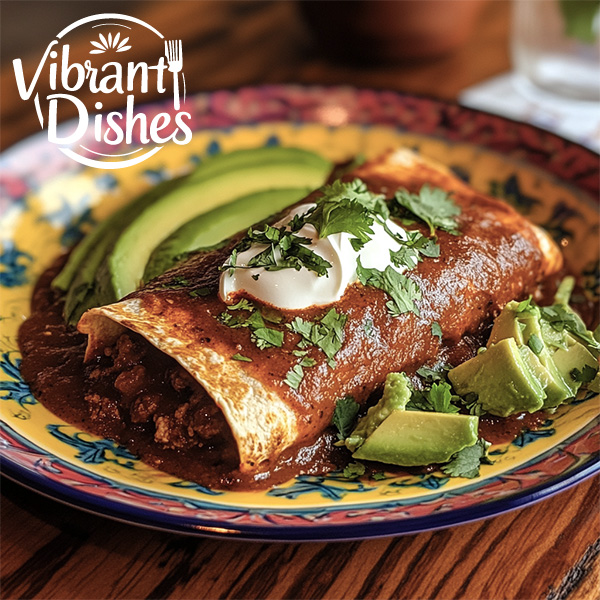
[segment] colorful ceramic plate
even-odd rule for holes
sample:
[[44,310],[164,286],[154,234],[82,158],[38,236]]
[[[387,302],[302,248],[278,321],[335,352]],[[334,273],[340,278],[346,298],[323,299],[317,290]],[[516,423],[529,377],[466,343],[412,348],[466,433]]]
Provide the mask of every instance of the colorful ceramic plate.
[[[279,144],[313,149],[336,161],[361,153],[370,156],[393,146],[407,146],[444,163],[478,189],[501,196],[548,229],[562,245],[571,268],[580,275],[588,295],[598,296],[598,157],[588,150],[532,127],[434,100],[351,88],[276,86],[198,95],[187,102],[195,133],[190,145],[165,147],[147,162],[122,170],[103,171],[81,167],[46,142],[44,134],[26,140],[4,154],[1,163],[4,210],[0,256],[1,309],[0,314],[1,419],[0,440],[4,474],[34,489],[75,506],[125,521],[178,532],[276,540],[328,540],[393,535],[443,527],[499,514],[554,494],[600,470],[598,456],[600,433],[598,396],[560,409],[539,431],[522,433],[513,443],[493,448],[494,465],[485,465],[478,480],[450,479],[437,472],[424,475],[347,481],[339,472],[320,477],[306,475],[264,492],[247,493],[214,491],[153,470],[113,442],[91,436],[59,420],[34,399],[19,374],[18,327],[27,314],[33,282],[52,259],[92,225],[136,193],[199,162],[209,155],[237,148]],[[148,112],[169,107],[148,106]]]

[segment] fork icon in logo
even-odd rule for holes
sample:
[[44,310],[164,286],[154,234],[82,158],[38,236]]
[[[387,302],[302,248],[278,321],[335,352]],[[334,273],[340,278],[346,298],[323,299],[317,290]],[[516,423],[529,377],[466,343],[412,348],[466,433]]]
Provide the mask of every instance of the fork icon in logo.
[[165,54],[168,64],[168,70],[173,73],[174,105],[175,110],[179,110],[180,106],[178,74],[182,69],[182,44],[181,40],[177,40],[169,41],[165,40]]

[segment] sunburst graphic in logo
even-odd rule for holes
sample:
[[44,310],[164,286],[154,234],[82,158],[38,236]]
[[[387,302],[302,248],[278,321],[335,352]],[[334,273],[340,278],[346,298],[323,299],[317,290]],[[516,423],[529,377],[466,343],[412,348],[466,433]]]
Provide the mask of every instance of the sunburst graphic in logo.
[[123,52],[131,49],[131,46],[127,44],[129,37],[120,40],[120,33],[116,33],[114,37],[110,32],[107,37],[100,33],[99,36],[99,41],[91,41],[91,44],[97,49],[90,50],[89,54],[100,54],[105,52],[110,49],[113,49],[117,52]]

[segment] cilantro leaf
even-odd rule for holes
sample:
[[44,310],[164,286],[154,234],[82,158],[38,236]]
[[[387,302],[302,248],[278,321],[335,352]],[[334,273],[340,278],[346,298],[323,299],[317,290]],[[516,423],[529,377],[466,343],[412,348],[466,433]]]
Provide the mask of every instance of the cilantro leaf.
[[431,325],[431,329],[432,335],[438,337],[440,341],[441,340],[443,335],[441,327],[438,322],[434,321]]
[[237,353],[230,357],[234,360],[236,360],[246,362],[252,362],[252,359],[248,357],[242,355],[238,353]]
[[484,409],[482,404],[478,402],[478,395],[471,392],[460,398],[461,402],[470,415],[481,416],[487,414],[487,411]]
[[420,260],[419,252],[414,248],[402,244],[397,251],[390,250],[390,257],[392,264],[399,268],[405,267],[409,270],[415,268]]
[[255,310],[255,306],[248,300],[243,298],[235,304],[227,306],[227,309],[231,311],[234,310],[246,310],[251,312]]
[[433,407],[434,412],[449,413],[457,413],[460,409],[451,403],[452,398],[451,387],[448,383],[442,382],[440,383],[433,383],[427,395],[428,400]]
[[302,353],[292,352],[297,356],[302,356],[301,360],[289,370],[284,381],[288,385],[294,389],[298,389],[299,386],[305,375],[304,368],[312,367],[316,364],[316,360],[307,356],[306,357],[306,351]]
[[368,190],[367,185],[358,178],[351,182],[344,182],[337,180],[321,189],[322,195],[317,201],[316,207],[310,210],[304,218],[305,222],[313,225],[321,238],[337,233],[344,232],[356,236],[349,241],[355,251],[359,251],[373,236],[372,226],[375,218],[381,219],[384,223],[389,216],[389,210],[383,195],[374,193]]
[[335,200],[328,200],[320,201],[307,218],[305,222],[313,224],[322,239],[333,234],[344,232],[354,235],[359,241],[362,246],[370,240],[373,234],[372,224],[374,219],[369,211],[357,201],[345,198]]
[[583,384],[591,382],[596,376],[599,370],[594,368],[588,364],[585,364],[581,370],[575,368],[569,373],[574,381],[583,383]]
[[[418,369],[417,372],[418,375],[427,381],[431,383],[436,382],[445,381],[445,374],[444,369],[438,370],[429,367],[423,366]],[[451,367],[445,367],[445,369],[449,369]]]
[[518,313],[525,312],[530,312],[535,306],[535,305],[532,300],[532,296],[530,296],[525,300],[521,301],[516,308],[516,312]]
[[192,297],[205,297],[212,294],[213,290],[211,288],[204,286],[206,287],[202,287],[194,289],[190,291],[189,292],[189,296]]
[[304,376],[304,372],[302,366],[296,363],[287,373],[284,381],[287,385],[296,390],[298,389]]
[[421,290],[416,283],[404,275],[398,272],[390,266],[387,266],[384,271],[363,267],[359,256],[357,259],[357,274],[360,282],[364,285],[378,288],[383,290],[391,297],[391,301],[386,305],[390,314],[395,317],[407,312],[412,312],[419,316],[419,310],[414,302],[420,300],[422,296]]
[[431,374],[432,379],[436,377],[436,382],[432,383],[431,387],[421,390],[412,389],[410,399],[406,406],[406,410],[414,410],[447,413],[458,413],[460,408],[451,402],[460,398],[452,394],[452,389],[449,383],[443,381],[439,374],[429,369],[427,374]]
[[303,357],[299,364],[303,367],[312,367],[316,364],[316,360],[312,358],[306,356],[304,357]]
[[491,444],[481,437],[474,445],[464,448],[453,456],[450,462],[442,466],[441,470],[446,474],[453,477],[475,478],[479,476],[480,463],[491,464],[491,462],[487,457],[487,450]]
[[[297,235],[295,231],[281,227],[277,228],[270,225],[265,225],[260,229],[250,229],[231,254],[229,262],[219,269],[231,271],[238,269],[263,268],[268,271],[274,271],[291,268],[297,270],[304,268],[316,272],[318,276],[324,276],[332,265],[326,260],[308,248],[313,243],[310,238]],[[237,265],[237,258],[239,253],[249,249],[253,245],[261,245],[265,248],[250,259],[246,265]]]
[[567,331],[582,341],[590,349],[594,350],[597,355],[600,350],[600,344],[587,329],[586,325],[580,317],[567,306],[560,304],[553,304],[555,305],[544,307],[540,307],[540,315],[551,327],[557,331]]
[[363,329],[366,336],[371,337],[373,333],[375,328],[373,319],[369,317],[366,317],[363,323]]
[[360,406],[351,396],[347,396],[337,401],[332,420],[332,424],[338,429],[338,439],[343,440],[348,436],[352,429],[355,420],[359,411]]
[[251,337],[252,341],[256,344],[259,349],[264,349],[270,347],[281,347],[283,344],[284,333],[281,331],[265,327],[260,327],[252,330]]
[[436,258],[440,253],[440,247],[436,242],[423,235],[415,229],[414,231],[406,231],[407,239],[402,239],[395,235],[391,234],[394,239],[400,244],[400,248],[396,251],[390,251],[390,256],[393,264],[398,267],[404,266],[409,269],[415,268],[419,261],[423,261],[423,256]]
[[[250,328],[250,340],[260,349],[264,349],[270,347],[282,347],[284,338],[284,332],[279,330],[267,327],[262,315],[258,312],[254,312],[255,308],[253,304],[244,299],[236,304],[228,307],[227,311],[220,314],[218,318],[221,323],[231,328]],[[235,311],[239,310],[252,311],[247,317],[242,314],[231,314],[231,310]]]
[[435,235],[436,228],[441,229],[449,233],[458,235],[456,216],[460,214],[461,210],[450,197],[448,193],[440,188],[432,188],[425,184],[417,195],[409,192],[405,189],[396,192],[395,199],[398,204],[426,223],[429,227],[431,236]]
[[344,328],[348,318],[346,314],[338,312],[332,308],[318,321],[313,322],[297,317],[291,322],[286,325],[289,330],[301,336],[301,347],[314,346],[321,350],[326,356],[331,367],[335,366],[334,357],[341,348],[344,340]]
[[362,463],[354,462],[355,463],[350,463],[345,467],[343,471],[343,475],[345,478],[353,480],[358,478],[363,475],[364,475],[365,471],[365,467]]
[[180,287],[184,287],[188,286],[190,281],[181,276],[176,276],[167,283],[163,283],[160,287],[167,289],[175,289]]
[[376,194],[367,189],[367,185],[361,179],[357,178],[350,182],[344,182],[337,180],[321,189],[323,195],[323,199],[327,201],[338,201],[345,198],[352,200],[359,203],[372,213],[378,214],[384,219],[388,218],[390,213],[384,196],[380,194]]

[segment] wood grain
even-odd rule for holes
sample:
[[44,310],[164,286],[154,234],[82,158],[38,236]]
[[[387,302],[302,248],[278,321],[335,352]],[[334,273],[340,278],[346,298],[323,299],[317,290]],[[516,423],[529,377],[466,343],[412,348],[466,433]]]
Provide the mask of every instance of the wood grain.
[[[288,544],[258,543],[179,536],[111,521],[56,503],[4,479],[2,483],[0,597],[8,599],[36,598],[47,599],[340,598],[376,598],[482,600],[512,599],[593,600],[600,596],[600,553],[599,481],[597,477],[535,505],[490,519],[436,532],[358,542]],[[331,60],[321,54],[294,2],[242,1],[183,2],[176,0],[125,5],[124,12],[133,13],[159,28],[168,39],[182,39],[188,92],[266,83],[344,84],[397,90],[454,99],[463,87],[508,70],[509,1],[488,1],[468,42],[456,52],[435,60],[363,65]],[[2,56],[0,121],[2,135],[0,143],[3,149],[39,128],[33,107],[19,99],[9,56]],[[35,70],[40,54],[56,32],[52,30],[24,60],[28,77]],[[72,57],[85,56],[87,39],[72,48]],[[105,109],[121,107],[121,96],[105,101]],[[135,48],[143,61],[145,47]],[[51,11],[56,3],[39,3]]]
[[597,598],[600,517],[598,511],[600,487],[597,477],[538,504],[490,519],[440,531],[400,537],[351,542],[288,544],[195,538],[148,530],[107,520],[58,504],[4,479],[2,509],[2,576],[1,580],[2,598],[169,598],[299,598],[423,598],[486,599],[506,598],[564,600]]

